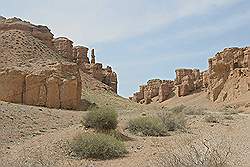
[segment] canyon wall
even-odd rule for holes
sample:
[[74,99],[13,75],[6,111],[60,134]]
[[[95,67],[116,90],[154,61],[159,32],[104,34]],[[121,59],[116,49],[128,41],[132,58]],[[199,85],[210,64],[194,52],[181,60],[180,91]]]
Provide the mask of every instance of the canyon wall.
[[72,62],[77,63],[79,67],[83,72],[88,74],[105,84],[111,87],[114,92],[117,93],[117,83],[118,85],[117,76],[115,72],[114,72],[110,66],[108,66],[105,68],[102,67],[104,66],[100,63],[96,63],[94,49],[91,50],[91,61],[89,61],[88,54],[88,48],[83,46],[77,46],[73,47],[73,42],[65,37],[60,37],[52,40],[55,48],[58,52],[61,55],[69,61]]
[[[250,90],[250,47],[240,48],[227,48],[220,52],[219,52],[213,57],[208,59],[208,70],[200,72],[200,69],[176,69],[176,78],[174,81],[170,81],[166,89],[168,91],[161,91],[159,94],[159,89],[161,84],[161,80],[153,80],[154,82],[153,86],[150,85],[151,81],[146,85],[140,86],[140,91],[135,93],[130,99],[134,101],[139,103],[143,103],[147,104],[151,102],[153,97],[157,96],[158,102],[161,102],[170,98],[169,94],[174,93],[178,97],[186,96],[194,93],[203,91],[207,93],[207,97],[212,101],[221,102],[228,101],[232,101],[238,98],[245,93]],[[166,98],[159,98],[163,95]]]
[[113,72],[111,67],[103,68],[101,63],[95,63],[95,59],[94,50],[92,50],[92,59],[90,64],[88,56],[88,48],[83,46],[74,46],[72,41],[65,37],[53,38],[53,35],[46,26],[35,25],[17,18],[7,19],[3,17],[0,17],[0,77],[1,81],[0,86],[0,100],[10,102],[54,108],[75,109],[79,109],[81,104],[82,80],[80,70],[90,75],[111,87],[114,92],[117,92],[117,77],[115,72]]

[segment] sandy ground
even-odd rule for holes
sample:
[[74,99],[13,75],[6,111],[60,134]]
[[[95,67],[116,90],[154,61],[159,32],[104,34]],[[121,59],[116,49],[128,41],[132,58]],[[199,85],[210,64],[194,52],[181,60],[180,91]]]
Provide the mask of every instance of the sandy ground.
[[[125,157],[112,160],[101,161],[95,160],[80,160],[72,158],[69,154],[68,144],[74,136],[80,133],[84,133],[85,129],[81,126],[80,121],[86,112],[82,111],[73,111],[49,109],[45,108],[13,104],[2,102],[0,104],[0,135],[0,166],[9,167],[51,166],[56,167],[80,166],[87,167],[119,167],[137,166],[141,167],[150,166],[157,166],[158,158],[171,147],[178,148],[182,142],[188,139],[209,139],[224,140],[232,143],[233,152],[232,161],[234,166],[242,166],[246,167],[250,166],[250,115],[242,113],[233,115],[233,120],[229,120],[223,119],[224,116],[220,113],[216,113],[222,118],[220,123],[205,123],[203,115],[189,116],[188,123],[188,132],[176,132],[171,134],[171,136],[161,137],[144,137],[132,136],[134,140],[125,143],[129,153]],[[126,110],[120,111],[120,127],[124,128],[126,121],[144,113],[149,114],[158,107],[152,106],[140,107],[140,110]]]

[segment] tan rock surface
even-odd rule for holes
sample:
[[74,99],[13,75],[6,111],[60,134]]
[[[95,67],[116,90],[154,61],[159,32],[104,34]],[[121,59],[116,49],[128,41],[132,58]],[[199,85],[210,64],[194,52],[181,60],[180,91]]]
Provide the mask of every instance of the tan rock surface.
[[149,80],[146,85],[141,85],[140,88],[139,92],[134,93],[132,99],[132,101],[139,103],[143,103],[148,104],[152,102],[152,98],[158,97],[157,98],[159,102],[163,102],[164,100],[168,99],[170,94],[172,93],[174,85],[173,81],[168,80],[152,79],[153,80]]
[[[52,43],[52,35],[49,30],[42,26],[36,26],[18,19],[7,19],[0,22],[0,59],[1,77],[0,89],[2,89],[0,96],[0,100],[31,105],[45,106],[55,108],[78,109],[80,104],[81,88],[81,80],[78,67],[75,63],[70,63],[72,60],[73,50],[71,41],[65,38],[57,38]],[[60,90],[62,86],[66,90]],[[69,102],[66,100],[73,99]],[[71,88],[71,92],[67,90]],[[60,83],[67,83],[65,85]]]
[[[244,48],[227,48],[222,51],[217,53],[214,57],[208,59],[208,70],[201,72],[197,69],[176,69],[176,77],[174,85],[175,89],[170,89],[171,93],[176,93],[177,97],[187,96],[198,92],[203,91],[207,92],[207,97],[212,101],[224,102],[225,101],[229,102],[242,97],[250,90],[250,74],[249,70],[250,66],[250,50],[249,46]],[[147,99],[147,103],[157,95],[160,103],[161,102],[168,99],[160,97],[163,95],[159,95],[159,84],[152,84],[157,82],[153,80],[151,84],[146,84],[145,90],[135,93],[132,99],[133,101],[138,102],[142,101],[143,99]]]

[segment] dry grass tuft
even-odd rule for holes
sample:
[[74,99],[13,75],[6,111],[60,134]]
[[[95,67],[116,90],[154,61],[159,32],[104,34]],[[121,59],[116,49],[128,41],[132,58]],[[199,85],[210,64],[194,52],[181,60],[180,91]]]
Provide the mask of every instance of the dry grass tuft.
[[156,166],[161,167],[166,167],[164,166],[173,167],[227,167],[229,166],[232,154],[232,147],[230,143],[226,141],[225,141],[214,143],[214,141],[204,140],[203,141],[193,142],[188,142],[184,144],[180,145],[178,145],[176,149],[171,148],[166,150],[160,154],[160,155],[156,160]]

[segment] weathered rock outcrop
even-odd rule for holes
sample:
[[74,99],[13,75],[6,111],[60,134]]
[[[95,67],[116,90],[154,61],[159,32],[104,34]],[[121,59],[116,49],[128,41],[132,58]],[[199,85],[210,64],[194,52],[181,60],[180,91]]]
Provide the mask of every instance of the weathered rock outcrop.
[[82,71],[90,75],[111,87],[113,91],[117,92],[117,78],[116,73],[112,71],[111,67],[103,68],[101,63],[95,63],[94,49],[92,52],[91,64],[88,57],[88,48],[81,46],[77,46],[73,47],[73,42],[65,37],[61,37],[53,39],[53,35],[46,26],[34,25],[17,18],[7,19],[0,17],[0,77],[1,81],[0,86],[0,100],[17,103],[21,103],[31,105],[44,106],[53,108],[76,109],[80,107],[82,87],[82,82],[80,72]]
[[81,81],[80,77],[79,72],[76,65],[68,63],[64,64],[57,63],[49,68],[40,69],[32,72],[27,70],[20,69],[14,68],[6,68],[1,70],[0,77],[2,82],[0,84],[0,99],[4,101],[19,103],[30,105],[43,106],[53,108],[75,109],[79,109],[80,105],[81,89]]
[[178,97],[185,96],[189,94],[195,90],[197,90],[201,88],[202,86],[202,81],[203,79],[201,75],[199,70],[197,69],[177,69],[176,72],[176,82],[175,84],[177,88],[177,95]]
[[208,98],[212,101],[216,101],[220,102],[225,101],[232,101],[248,91],[250,91],[250,47],[243,48],[226,48],[221,52],[217,53],[214,57],[209,59],[208,62],[209,65],[208,70],[201,72],[197,69],[176,69],[176,78],[174,84],[170,84],[168,83],[165,85],[160,82],[160,80],[155,80],[151,81],[146,85],[140,87],[140,91],[135,93],[130,99],[136,102],[145,103],[147,104],[150,103],[153,97],[158,96],[158,101],[161,102],[167,99],[171,93],[175,92],[178,97],[185,96],[189,95],[195,92],[203,91],[207,92]]
[[53,35],[48,28],[48,27],[40,25],[34,25],[28,22],[24,21],[20,20],[22,19],[16,18],[6,19],[2,17],[2,19],[0,19],[0,30],[3,31],[15,30],[19,30],[27,32],[30,32],[32,35],[33,36],[39,39],[45,43],[48,47],[52,48],[53,47],[52,38],[53,40]]
[[135,93],[134,94],[132,98],[130,99],[138,103],[143,103],[148,104],[152,102],[152,98],[153,98],[157,97],[157,101],[161,102],[169,98],[174,86],[174,82],[169,80],[168,80],[152,79],[154,80],[149,80],[147,83],[147,85],[144,85],[140,86],[140,91]]
[[69,60],[69,61],[73,61],[74,60],[73,49],[73,42],[70,40],[64,37],[61,37],[53,39],[53,44],[55,48],[59,54],[60,55],[65,58]]
[[[247,85],[243,83],[248,83],[247,82],[247,78],[249,65],[250,47],[245,47],[247,48],[227,48],[223,50],[223,51],[216,54],[215,57],[208,59],[209,67],[208,71],[209,73],[208,77],[209,76],[207,89],[208,93],[208,98],[212,100],[212,101],[216,101],[218,98],[218,101],[224,101],[229,98],[229,99],[233,99],[233,97],[230,97],[230,94],[236,98],[240,93],[237,91],[239,91],[239,87],[244,85],[246,91],[247,89]],[[242,77],[246,79],[246,80],[242,83],[240,85],[240,81]],[[229,83],[231,83],[230,85],[234,87],[235,88],[226,88]],[[234,79],[238,80],[232,85],[231,85]],[[244,90],[240,91],[241,92]],[[225,95],[220,95],[223,94]]]
[[83,64],[89,64],[88,51],[89,49],[87,47],[81,46],[77,46],[73,47],[73,61],[77,63],[79,66],[83,67]]
[[88,55],[88,51],[89,49],[83,46],[79,46],[73,47],[73,42],[70,40],[64,37],[60,37],[52,40],[56,51],[63,57],[67,60],[71,62],[77,63],[80,69],[81,70],[86,73],[105,84],[111,87],[114,92],[117,93],[117,84],[118,84],[117,80],[117,76],[115,72],[113,72],[111,67],[107,66],[107,68],[103,68],[101,63],[96,63],[96,58],[95,53],[93,48],[91,51],[91,63],[89,60]]

